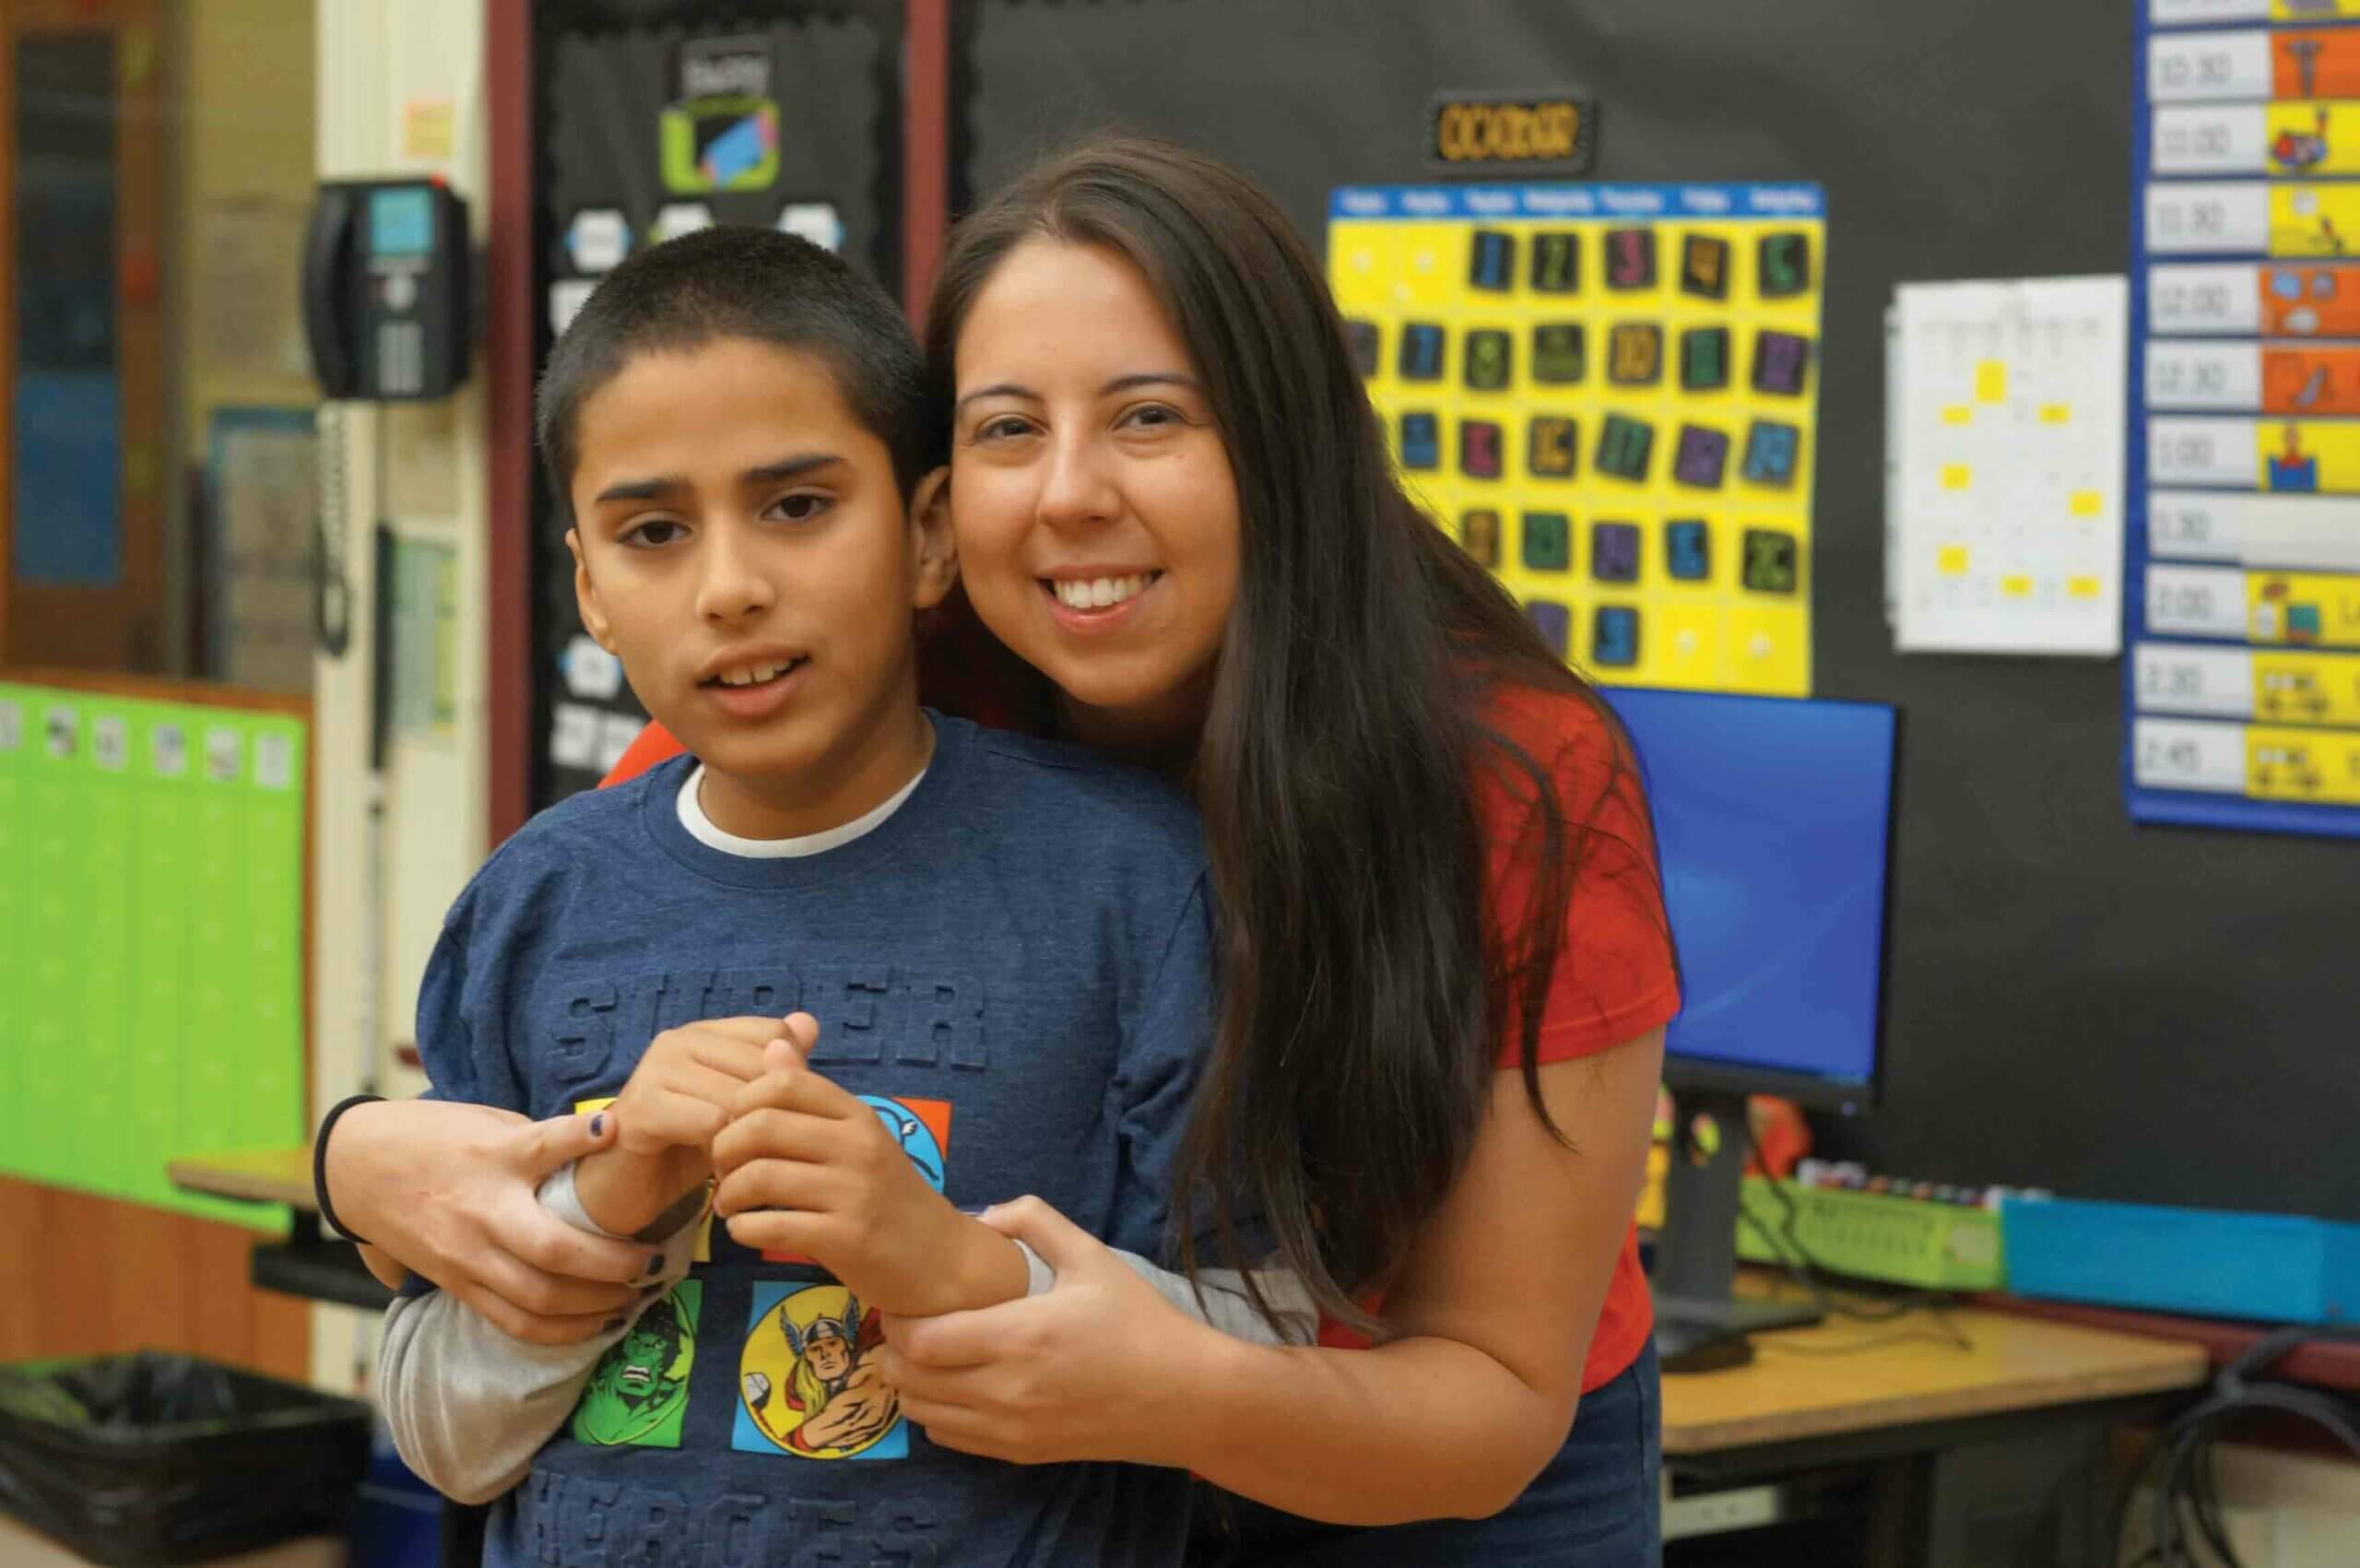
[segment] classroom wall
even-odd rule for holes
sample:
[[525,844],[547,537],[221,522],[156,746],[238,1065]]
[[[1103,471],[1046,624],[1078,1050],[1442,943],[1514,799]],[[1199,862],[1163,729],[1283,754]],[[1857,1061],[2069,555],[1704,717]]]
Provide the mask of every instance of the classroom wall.
[[1882,313],[1899,280],[2121,272],[2129,254],[2131,0],[1983,0],[1967,6],[1821,0],[1744,6],[1692,0],[1460,0],[1450,6],[1370,6],[1337,0],[1161,0],[1063,4],[980,0],[961,6],[957,176],[967,193],[987,190],[1059,138],[1110,121],[1180,137],[1268,181],[1304,233],[1318,241],[1332,185],[1421,180],[1425,107],[1438,89],[1584,86],[1600,97],[1599,180],[1810,179],[1825,184],[1830,211],[1816,520],[1814,664],[1818,694],[1898,702],[1906,717],[1884,1107],[1824,1140],[1886,1171],[1940,1181],[2039,1185],[2085,1196],[2360,1217],[2360,1164],[2340,1156],[2344,1128],[2360,1120],[2360,1074],[2352,1067],[2354,844],[2131,827],[2120,798],[2121,677],[2116,662],[1896,656],[1882,614]]
[[[677,51],[687,39],[755,39],[769,51],[779,124],[777,173],[764,189],[703,193],[697,199],[719,224],[771,225],[787,204],[826,203],[840,221],[842,253],[850,264],[900,293],[903,0],[773,0],[754,13],[696,4],[643,7],[644,14],[563,0],[531,0],[537,236],[534,300],[588,286],[596,275],[578,265],[565,238],[580,213],[619,212],[643,247],[663,211],[680,198],[665,180],[655,127],[678,89]],[[533,715],[525,745],[536,809],[596,784],[645,720],[645,711],[625,684],[609,690],[576,652],[587,643],[574,597],[572,563],[537,475],[531,488],[537,521],[531,539]],[[552,334],[536,332],[535,363],[547,352]]]
[[[233,6],[188,1],[176,7],[174,77],[179,170],[171,202],[173,330],[182,450],[186,463],[202,472],[209,463],[216,417],[223,408],[265,409],[306,416],[316,400],[300,331],[297,284],[302,236],[313,180],[313,103],[308,91],[315,49],[313,0],[240,0]],[[221,595],[206,595],[223,662],[212,674],[231,684],[278,691],[308,690],[311,678],[310,538],[289,525],[259,538],[250,527],[218,547],[237,556]],[[185,521],[167,532],[168,582],[188,584],[195,530]],[[171,648],[187,648],[191,592],[173,595]],[[208,507],[208,527],[218,529],[222,519]]]
[[[395,1047],[411,1039],[418,984],[446,909],[488,851],[487,503],[485,404],[479,357],[475,376],[454,397],[431,406],[343,406],[334,419],[349,497],[343,532],[356,608],[348,654],[318,661],[313,1118],[373,1075],[380,1093],[415,1094],[424,1079],[395,1060]],[[486,0],[317,0],[317,167],[323,178],[440,174],[466,200],[481,244],[485,184],[483,41]],[[431,684],[419,722],[396,728],[387,752],[382,831],[372,855],[369,731],[374,521],[389,519],[425,587],[442,600],[440,609],[404,619],[395,650],[397,666]],[[324,1383],[349,1385],[369,1358],[370,1320],[343,1309],[322,1306],[315,1320],[314,1375]]]
[[[136,679],[115,687],[122,701],[64,700],[84,713],[77,767],[99,752],[90,714],[133,713],[131,754],[117,763],[135,783],[76,794],[90,814],[36,843],[100,875],[42,917],[20,898],[23,931],[0,919],[21,973],[0,970],[0,1016],[12,1028],[0,1059],[20,1125],[0,1133],[0,1163],[50,1184],[0,1176],[0,1361],[152,1349],[206,1356],[301,1379],[309,1366],[308,1309],[247,1283],[247,1256],[267,1211],[193,1199],[166,1185],[166,1159],[240,1141],[295,1137],[303,1071],[301,1023],[289,1021],[300,993],[301,808],[289,806],[272,855],[195,867],[170,845],[143,859],[139,831],[112,832],[136,813],[149,828],[196,810],[149,793],[148,700],[179,694]],[[180,450],[198,454],[211,413],[229,405],[306,403],[299,356],[249,354],[215,313],[247,302],[209,292],[220,263],[252,262],[273,204],[295,204],[290,263],[309,180],[311,101],[271,91],[282,76],[308,78],[309,0],[253,0],[236,6],[191,3],[137,10],[138,24],[117,35],[124,59],[148,62],[166,171],[160,188],[166,331],[147,376],[171,390]],[[156,961],[146,990],[117,998],[114,1024],[76,1043],[70,1078],[44,1102],[37,1084],[38,1021],[60,1013],[5,1006],[11,979],[30,984],[42,934],[63,928],[110,973],[134,950]],[[183,671],[189,633],[190,529],[175,484],[165,483],[172,442],[125,451],[171,498],[162,662]],[[233,918],[230,937],[194,916],[203,899],[130,921],[108,891],[150,873],[206,884],[233,914],[275,889],[278,905]],[[199,984],[206,950],[232,961],[227,984]],[[218,220],[226,206],[260,221],[230,233]],[[252,821],[235,819],[215,843],[241,843]],[[171,1019],[168,1028],[124,1029],[125,1020]],[[229,1039],[261,1057],[210,1050]],[[241,1024],[276,1014],[277,1029]],[[39,745],[38,720],[18,744]]]

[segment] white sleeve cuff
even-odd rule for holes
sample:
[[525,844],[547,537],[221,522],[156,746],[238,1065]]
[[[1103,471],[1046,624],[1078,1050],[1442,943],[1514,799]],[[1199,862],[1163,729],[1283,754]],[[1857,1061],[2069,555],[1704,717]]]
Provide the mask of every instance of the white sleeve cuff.
[[1055,1271],[1037,1252],[1022,1241],[1011,1238],[1019,1247],[1026,1264],[1028,1275],[1026,1296],[1031,1297],[1044,1294],[1054,1287],[1056,1278]]
[[644,1242],[663,1246],[674,1241],[703,1217],[706,1192],[702,1187],[687,1195],[639,1235],[619,1235],[598,1225],[587,1213],[581,1201],[576,1183],[576,1161],[568,1161],[544,1180],[537,1193],[543,1208],[578,1230],[610,1239]]

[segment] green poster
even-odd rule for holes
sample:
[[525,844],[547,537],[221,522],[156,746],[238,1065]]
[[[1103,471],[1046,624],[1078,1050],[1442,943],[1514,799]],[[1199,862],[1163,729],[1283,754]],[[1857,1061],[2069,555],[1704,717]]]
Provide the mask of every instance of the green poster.
[[[190,842],[195,859],[189,887],[191,989],[188,1009],[186,1100],[174,1155],[239,1148],[240,1101],[249,1068],[241,1031],[249,904],[245,831],[248,751],[244,725],[233,715],[218,711],[205,715],[196,730],[194,831]],[[197,1199],[198,1211],[227,1218],[236,1211],[218,1201]]]
[[133,849],[137,815],[129,775],[131,717],[125,702],[93,698],[83,706],[84,744],[75,763],[86,831],[73,850],[84,917],[70,974],[79,992],[80,1024],[63,1076],[69,1116],[87,1131],[72,1151],[71,1185],[103,1193],[129,1190],[131,1149],[121,1134],[121,1113],[129,1102],[131,1052],[129,996],[137,980],[131,942]]
[[77,699],[65,692],[38,693],[24,822],[30,835],[24,961],[25,1013],[19,1084],[26,1119],[25,1152],[30,1173],[41,1181],[73,1185],[87,1126],[77,1113],[75,1050],[84,1020],[85,974],[76,951],[89,925],[89,899],[82,864],[89,839],[88,797],[80,769],[86,720]]
[[245,983],[232,1008],[247,1048],[248,1075],[229,1121],[234,1147],[288,1147],[303,1142],[309,1115],[303,1103],[302,890],[304,737],[301,726],[291,721],[259,717],[250,722],[244,835],[249,938],[241,969]]
[[131,1084],[125,1127],[125,1193],[145,1201],[169,1205],[178,1200],[163,1168],[178,1139],[185,1087],[191,960],[186,935],[186,895],[194,865],[195,789],[191,776],[187,721],[181,709],[148,703],[136,719],[131,772],[136,815],[136,855],[132,884],[134,972],[137,978],[130,992]]
[[30,914],[25,906],[25,856],[30,852],[23,769],[27,744],[26,691],[0,683],[0,932],[8,933],[12,950],[0,966],[0,1020],[12,1020],[0,1039],[0,1173],[24,1173],[27,1133],[24,1115],[21,1064],[29,1047],[25,1035],[26,1005],[21,979],[29,943]]
[[298,1145],[305,1133],[302,909],[306,726],[294,718],[23,687],[0,687],[0,925],[16,944],[0,975],[0,1172],[275,1230],[284,1226],[278,1212],[177,1193],[163,1173],[167,1161],[183,1154]]

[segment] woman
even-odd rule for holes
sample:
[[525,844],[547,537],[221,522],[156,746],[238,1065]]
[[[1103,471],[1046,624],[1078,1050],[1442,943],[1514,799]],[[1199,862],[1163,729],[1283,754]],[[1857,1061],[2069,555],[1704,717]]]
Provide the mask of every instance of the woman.
[[[1198,802],[1221,914],[1221,1017],[1175,1189],[1199,1197],[1226,1244],[1199,1265],[1285,1267],[1336,1326],[1375,1331],[1371,1350],[1248,1346],[1203,1327],[1056,1216],[1021,1203],[997,1215],[1059,1270],[1049,1293],[984,1313],[890,1326],[879,1363],[934,1442],[1018,1461],[1109,1457],[1178,1466],[1277,1511],[1216,1508],[1204,1544],[1307,1562],[1655,1562],[1655,1371],[1632,1231],[1666,1023],[1678,1004],[1644,803],[1619,732],[1594,696],[1550,655],[1512,601],[1399,491],[1316,265],[1268,196],[1221,166],[1158,143],[1106,142],[1046,164],[960,226],[928,315],[928,349],[947,424],[954,524],[974,615],[1042,678],[1056,732],[1171,772]],[[450,1107],[370,1106],[347,1122],[327,1156],[327,1183],[350,1224],[516,1332],[576,1338],[593,1329],[631,1267],[549,1234],[524,1187],[587,1137],[452,1119]],[[472,1228],[447,1210],[484,1197],[502,1217]],[[398,1173],[432,1167],[443,1198]]]

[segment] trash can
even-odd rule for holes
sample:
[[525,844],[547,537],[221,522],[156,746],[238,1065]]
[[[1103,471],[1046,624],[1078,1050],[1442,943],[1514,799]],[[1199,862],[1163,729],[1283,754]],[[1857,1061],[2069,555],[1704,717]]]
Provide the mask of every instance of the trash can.
[[0,1366],[0,1509],[104,1568],[151,1568],[196,1563],[307,1534],[341,1531],[369,1459],[371,1411],[361,1403],[196,1358],[143,1351],[126,1356],[65,1359]]

